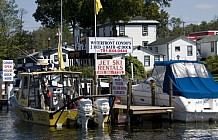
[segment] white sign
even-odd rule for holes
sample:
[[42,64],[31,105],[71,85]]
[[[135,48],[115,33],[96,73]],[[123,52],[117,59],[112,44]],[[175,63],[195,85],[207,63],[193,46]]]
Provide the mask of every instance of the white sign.
[[96,72],[97,75],[125,75],[125,60],[123,59],[97,59]]
[[132,38],[124,37],[88,37],[86,43],[87,41],[86,52],[89,53],[132,53],[133,41],[133,39]]
[[13,60],[3,60],[3,81],[13,81],[14,69],[13,71],[14,67]]
[[112,85],[112,94],[116,96],[126,96],[127,94],[127,81],[125,81],[121,78],[113,78]]

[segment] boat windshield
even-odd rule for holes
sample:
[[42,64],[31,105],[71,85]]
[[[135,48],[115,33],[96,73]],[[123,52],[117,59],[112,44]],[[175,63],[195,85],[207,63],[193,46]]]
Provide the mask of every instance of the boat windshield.
[[144,83],[150,83],[150,80],[155,80],[157,85],[159,84],[161,86],[163,82],[165,74],[165,68],[167,67],[163,66],[155,66],[155,68],[153,70],[151,77],[150,77],[144,81],[146,82]]
[[193,77],[195,77],[208,78],[209,76],[207,71],[204,65],[199,63],[176,63],[171,65],[171,68],[176,79],[177,78]]

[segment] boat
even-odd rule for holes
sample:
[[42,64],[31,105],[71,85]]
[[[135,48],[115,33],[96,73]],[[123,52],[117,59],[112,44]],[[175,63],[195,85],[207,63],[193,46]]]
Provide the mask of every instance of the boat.
[[[132,86],[132,105],[141,105],[150,106],[155,104],[157,106],[170,106],[170,100],[174,108],[172,114],[172,119],[176,121],[191,122],[214,121],[218,121],[218,85],[211,75],[202,62],[195,61],[181,60],[171,60],[169,61],[161,61],[155,62],[153,71],[151,75],[143,82],[136,85]],[[123,104],[127,103],[126,97],[120,97],[121,101]],[[155,91],[151,92],[152,89],[151,84],[153,80],[155,83]],[[152,94],[155,94],[155,98],[152,99]]]
[[73,102],[72,100],[76,97],[80,95],[79,78],[80,72],[76,72],[61,70],[50,70],[46,71],[26,72],[20,73],[20,81],[19,88],[15,89],[13,94],[15,94],[10,98],[10,102],[18,117],[22,120],[29,122],[41,124],[51,126],[63,125],[67,125],[67,119],[70,118],[76,119],[78,114],[77,109],[73,109],[71,105]]

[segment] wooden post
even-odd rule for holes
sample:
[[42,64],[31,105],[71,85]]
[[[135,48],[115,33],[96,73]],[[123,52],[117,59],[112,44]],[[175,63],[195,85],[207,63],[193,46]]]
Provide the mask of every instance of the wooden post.
[[94,94],[92,95],[98,95],[97,81],[98,77],[97,79],[96,71],[94,71]]
[[100,83],[101,81],[98,77],[98,93],[97,91],[98,95],[101,95],[101,84]]
[[5,82],[5,95],[7,98],[8,100],[8,82]]
[[88,90],[87,85],[87,79],[84,79],[84,93],[82,94],[87,95],[87,88]]
[[[94,91],[95,93],[95,80],[93,80],[95,79],[91,80],[91,95],[95,95]],[[92,102],[94,103],[94,98],[92,98]]]
[[132,80],[129,80],[128,85],[127,99],[127,108],[126,121],[127,125],[130,126],[130,120],[131,122],[130,117],[130,110],[131,100],[132,86]]
[[156,87],[155,82],[154,80],[150,80],[151,94],[151,101],[152,99],[151,103],[152,101],[152,106],[155,106],[155,85]]
[[[170,78],[169,85],[169,90],[170,88],[169,93],[169,106],[172,107],[173,106],[173,102],[172,98],[173,90],[172,81]],[[172,112],[169,112],[169,119],[171,122],[172,118]]]

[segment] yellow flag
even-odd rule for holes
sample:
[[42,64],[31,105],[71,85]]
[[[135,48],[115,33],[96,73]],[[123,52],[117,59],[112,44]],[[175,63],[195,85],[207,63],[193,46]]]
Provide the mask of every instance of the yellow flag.
[[96,0],[96,14],[98,14],[98,13],[102,7],[100,0]]
[[65,67],[63,59],[62,50],[62,46],[60,42],[58,44],[58,54],[59,68],[60,70],[64,70]]

